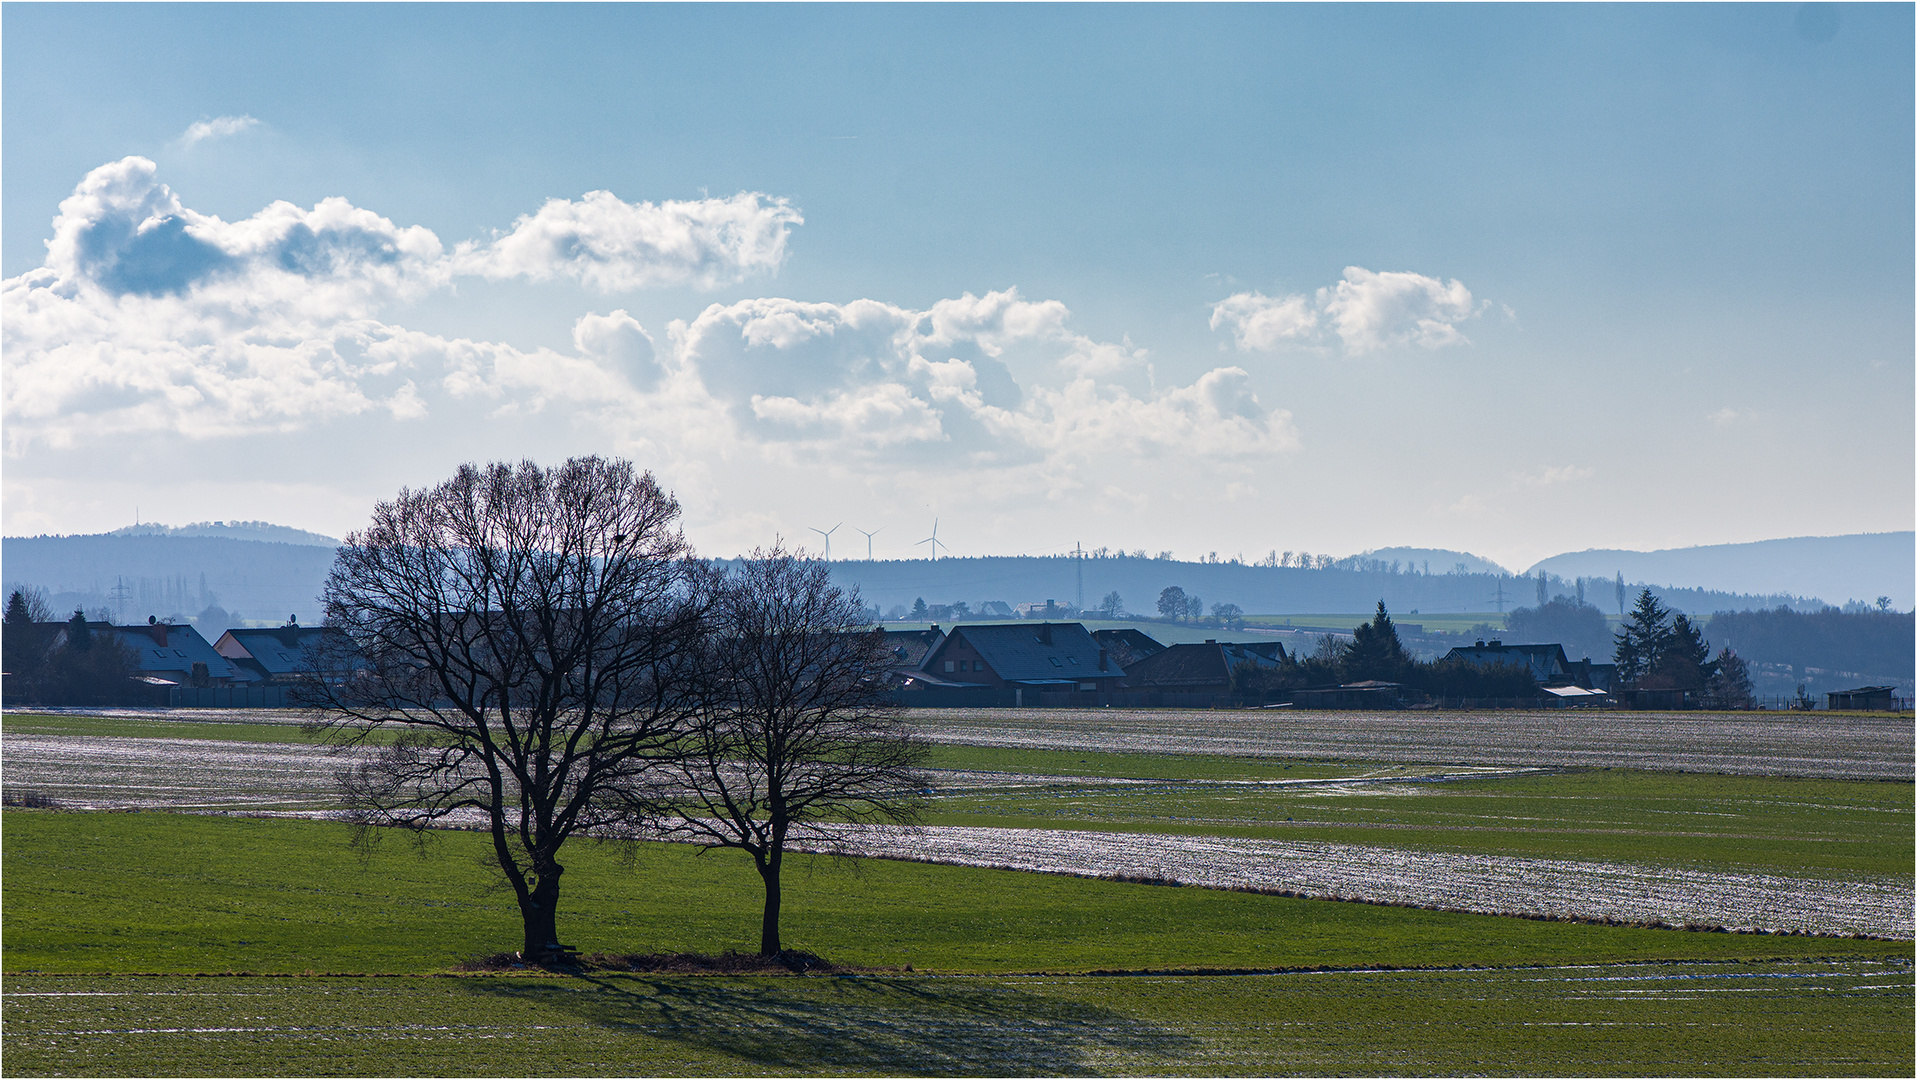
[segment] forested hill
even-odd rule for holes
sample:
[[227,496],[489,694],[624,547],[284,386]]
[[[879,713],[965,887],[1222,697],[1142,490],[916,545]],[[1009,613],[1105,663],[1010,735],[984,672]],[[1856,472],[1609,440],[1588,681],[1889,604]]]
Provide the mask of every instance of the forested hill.
[[1765,541],[1649,551],[1593,550],[1552,556],[1528,570],[1566,577],[1624,575],[1627,580],[1725,590],[1771,590],[1820,596],[1836,606],[1854,600],[1869,604],[1886,594],[1898,610],[1910,610],[1917,599],[1917,531],[1774,539]]
[[112,612],[122,621],[144,621],[147,616],[192,618],[215,604],[250,621],[282,622],[293,613],[304,623],[317,623],[321,614],[317,598],[335,556],[333,547],[206,536],[106,535],[11,537],[0,541],[0,570],[7,591],[22,585],[46,589],[56,615],[65,616],[78,606],[102,615]]
[[[1354,556],[1314,569],[1112,556],[1076,561],[1069,557],[997,557],[838,562],[832,567],[835,581],[859,587],[866,601],[886,610],[923,598],[928,604],[981,603],[1076,602],[1081,567],[1085,604],[1095,609],[1109,592],[1120,593],[1124,610],[1154,615],[1161,590],[1174,585],[1209,605],[1228,602],[1252,614],[1366,613],[1382,598],[1396,613],[1486,611],[1536,604],[1536,580],[1492,572],[1426,573],[1423,565]],[[21,585],[46,589],[58,615],[78,607],[127,620],[174,616],[191,618],[215,604],[250,621],[282,621],[291,613],[308,623],[320,618],[317,598],[334,556],[332,547],[208,536],[145,534],[7,538],[0,545],[0,573],[8,590]],[[1790,607],[1812,611],[1822,605],[1818,598],[1667,587],[1659,583],[1655,591],[1669,605],[1690,613]],[[1587,581],[1587,599],[1608,613],[1618,610],[1614,581]],[[1550,595],[1574,595],[1577,582],[1551,578]]]
[[[1536,604],[1536,580],[1492,573],[1423,573],[1373,560],[1349,559],[1327,569],[1261,566],[1231,562],[1201,563],[1121,556],[1078,560],[1067,557],[995,557],[881,561],[852,560],[833,564],[835,582],[858,587],[866,602],[886,611],[898,605],[909,609],[920,597],[930,604],[964,602],[976,610],[984,602],[1071,604],[1078,598],[1077,576],[1082,567],[1085,605],[1096,608],[1109,592],[1120,593],[1125,610],[1154,615],[1161,590],[1174,585],[1206,604],[1229,603],[1256,614],[1365,612],[1382,598],[1394,613],[1497,611],[1501,590],[1504,609]],[[1676,609],[1696,613],[1787,606],[1811,610],[1822,605],[1815,598],[1741,594],[1658,587],[1657,594]],[[1607,611],[1617,611],[1614,579],[1588,583],[1587,600]],[[1575,595],[1576,583],[1553,578],[1548,587],[1552,595]]]

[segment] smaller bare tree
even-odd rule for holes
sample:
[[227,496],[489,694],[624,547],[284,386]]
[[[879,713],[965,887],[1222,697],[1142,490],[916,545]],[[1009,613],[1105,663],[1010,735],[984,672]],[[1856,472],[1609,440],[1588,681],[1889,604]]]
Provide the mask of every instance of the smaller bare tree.
[[832,586],[826,564],[794,556],[778,546],[755,552],[718,582],[714,604],[716,630],[708,651],[706,707],[678,763],[672,789],[627,790],[626,806],[639,817],[677,838],[714,847],[741,849],[751,855],[765,887],[759,953],[780,955],[781,869],[788,843],[796,841],[840,851],[856,851],[856,831],[862,823],[914,823],[923,809],[925,746],[902,726],[888,692],[887,671],[897,663],[879,631],[871,630],[859,596]]

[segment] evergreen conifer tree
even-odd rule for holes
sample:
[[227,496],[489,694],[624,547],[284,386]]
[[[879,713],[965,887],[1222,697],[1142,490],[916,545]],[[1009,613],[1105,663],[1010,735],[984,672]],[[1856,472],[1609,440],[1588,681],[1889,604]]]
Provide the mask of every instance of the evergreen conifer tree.
[[92,633],[83,611],[77,608],[67,623],[68,628],[66,647],[78,652],[86,652],[92,648]]
[[1711,707],[1726,709],[1748,709],[1754,706],[1754,693],[1746,663],[1727,646],[1713,662],[1714,670],[1707,683],[1708,702]]
[[1617,666],[1617,678],[1626,685],[1634,685],[1654,669],[1662,656],[1669,638],[1671,613],[1645,588],[1615,636],[1614,660]]
[[1411,658],[1402,645],[1384,602],[1380,600],[1373,620],[1354,629],[1352,642],[1344,655],[1345,668],[1351,678],[1360,680],[1373,679],[1390,681],[1401,678],[1411,665]]

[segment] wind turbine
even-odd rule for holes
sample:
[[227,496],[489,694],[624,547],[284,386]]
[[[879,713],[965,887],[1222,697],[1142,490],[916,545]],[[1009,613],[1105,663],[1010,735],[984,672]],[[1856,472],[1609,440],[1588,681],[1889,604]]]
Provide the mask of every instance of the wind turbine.
[[872,539],[878,531],[883,531],[884,526],[877,530],[867,531],[855,527],[855,531],[859,531],[867,537],[868,541],[868,561],[872,561]]
[[830,536],[837,528],[842,527],[842,522],[832,527],[830,530],[821,530],[814,528],[809,528],[809,530],[820,534],[824,539],[824,560],[830,562]]
[[937,538],[938,519],[935,517],[932,535],[926,539],[918,542],[918,545],[931,544],[932,560],[936,561],[939,549],[944,547],[950,548]]

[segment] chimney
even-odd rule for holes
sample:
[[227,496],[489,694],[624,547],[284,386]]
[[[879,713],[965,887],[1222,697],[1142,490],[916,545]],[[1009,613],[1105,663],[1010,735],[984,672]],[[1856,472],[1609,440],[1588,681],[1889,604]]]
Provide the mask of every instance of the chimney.
[[1108,670],[1108,649],[1100,648],[1098,655],[1098,670],[1103,671]]
[[1486,643],[1483,639],[1477,639],[1474,647],[1479,648],[1485,647]]
[[1049,645],[1053,644],[1052,627],[1049,622],[1043,622],[1038,629],[1038,639],[1042,644]]
[[1214,639],[1205,639],[1204,644],[1209,645],[1216,645],[1218,640]]
[[1493,639],[1488,643],[1491,648],[1499,648],[1503,645],[1500,639]]
[[155,616],[149,615],[149,633],[156,644],[163,647],[168,644],[168,624],[160,623]]

